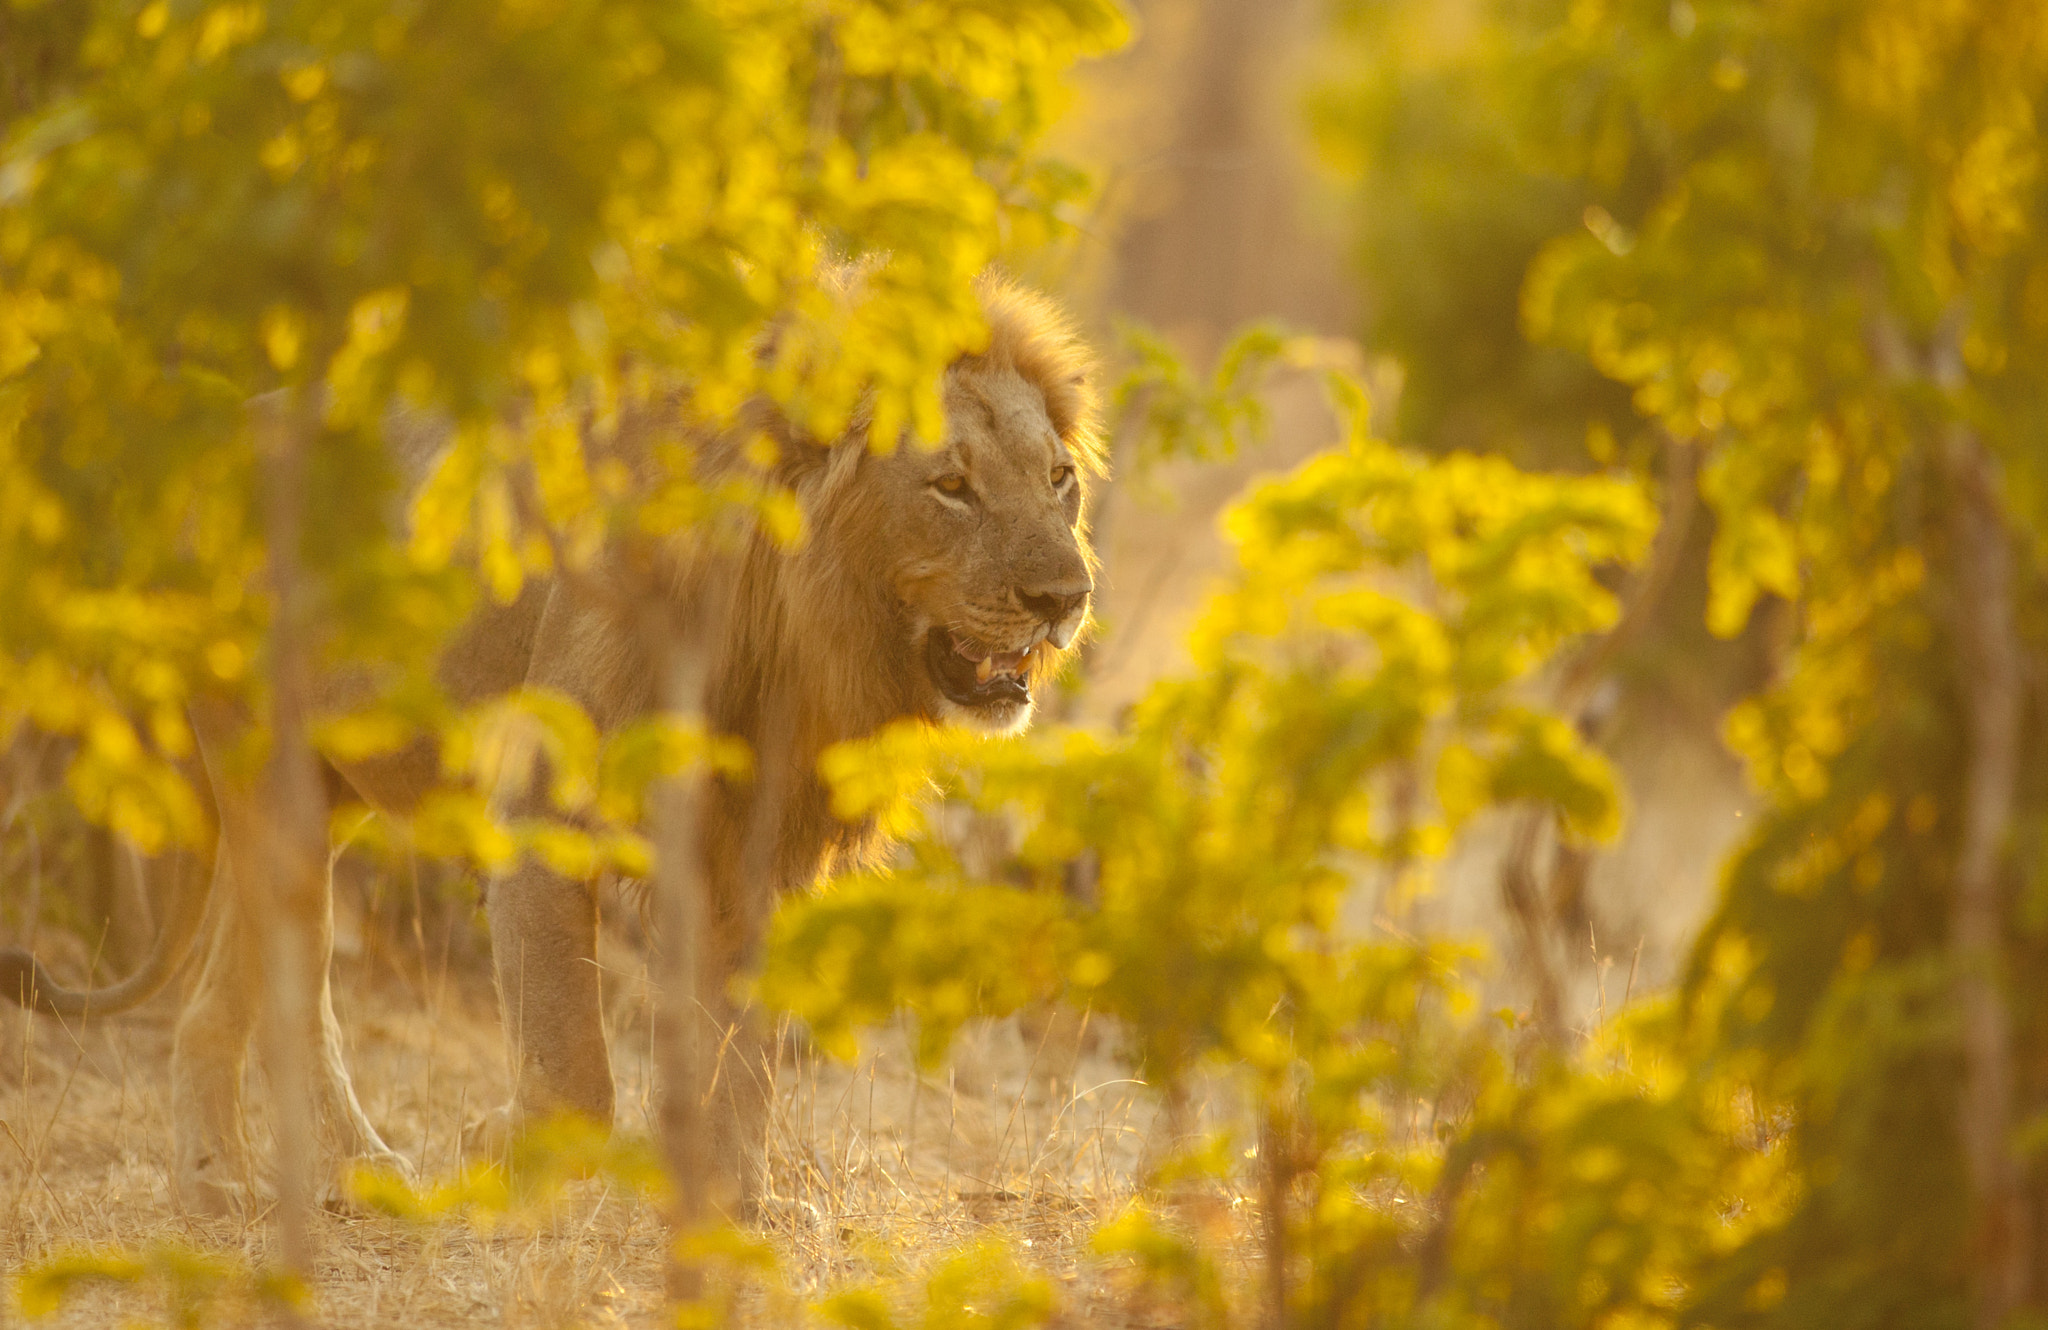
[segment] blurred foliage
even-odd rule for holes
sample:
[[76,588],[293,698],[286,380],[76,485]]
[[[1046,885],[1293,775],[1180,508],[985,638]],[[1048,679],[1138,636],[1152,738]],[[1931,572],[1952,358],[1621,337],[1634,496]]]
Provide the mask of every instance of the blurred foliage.
[[[451,0],[86,0],[0,5],[0,567],[0,730],[64,740],[70,799],[148,853],[207,837],[189,709],[269,715],[286,642],[265,570],[296,562],[314,666],[366,682],[366,700],[312,727],[327,757],[358,760],[438,737],[451,786],[385,836],[427,853],[494,864],[528,850],[578,878],[649,867],[635,824],[651,781],[693,763],[742,772],[747,756],[669,717],[603,736],[563,698],[529,691],[458,711],[438,691],[432,666],[447,635],[484,598],[510,603],[527,583],[736,516],[788,543],[803,535],[790,497],[756,485],[698,486],[690,446],[762,400],[821,442],[939,437],[939,371],[985,336],[973,283],[995,260],[1041,246],[1084,182],[1038,150],[1074,60],[1122,41],[1124,17],[1110,0],[780,3],[775,0]],[[508,1174],[474,1174],[425,1194],[365,1184],[378,1204],[419,1216],[519,1212],[583,1171],[648,1184],[644,1150],[547,1138]],[[87,1279],[203,1281],[215,1267],[117,1253],[56,1260],[23,1276],[25,1307],[41,1313]],[[554,802],[577,821],[499,825],[481,793],[545,758]],[[937,1280],[928,1325],[980,1324],[966,1302],[990,1288],[980,1261]],[[300,469],[297,549],[267,551],[282,457]],[[424,430],[443,439],[420,489],[390,439]],[[626,429],[653,464],[639,471],[598,457]],[[242,777],[262,752],[261,727],[242,751],[220,755]],[[1045,1301],[1026,1289],[1006,1325]]]
[[[1707,622],[1719,634],[1739,632],[1763,591],[1797,602],[1794,651],[1777,684],[1731,714],[1726,732],[1773,806],[1737,859],[1694,961],[1692,1000],[1726,982],[1716,1039],[1729,1056],[1753,1054],[1788,1111],[1788,1145],[1805,1172],[1801,1203],[1696,1277],[1696,1317],[1720,1325],[1956,1325],[1992,1251],[1958,1147],[1963,1034],[1949,929],[1963,824],[1970,815],[1970,692],[1990,686],[1965,643],[1985,597],[2009,597],[2025,672],[2038,680],[2043,655],[2041,377],[2048,351],[2036,290],[2048,272],[2037,123],[2048,94],[2048,38],[2037,6],[2021,4],[1703,4],[1579,7],[1538,28],[1524,69],[1531,95],[1519,123],[1531,156],[1590,191],[1583,227],[1548,243],[1523,287],[1530,334],[1572,349],[1631,391],[1637,411],[1673,435],[1709,446],[1700,488],[1717,516]],[[2037,702],[2020,720],[2018,809],[1997,844],[2004,954],[1991,959],[2014,1030],[2004,1054],[2017,1069],[2042,1064],[2041,931],[2029,904],[2042,893],[2043,749]],[[1961,546],[1966,535],[2007,545],[2018,566],[2012,589],[1978,584]],[[1993,460],[1994,510],[1976,515],[1959,489],[1956,470],[1980,449]],[[2037,1072],[2025,1070],[2000,1115],[2025,1123],[2048,1106]]]
[[[1344,940],[1334,927],[1341,898],[1375,867],[1398,876],[1443,850],[1460,824],[1484,808],[1523,801],[1551,810],[1568,836],[1611,836],[1618,814],[1611,772],[1569,725],[1528,705],[1530,680],[1571,639],[1612,625],[1618,604],[1595,573],[1641,557],[1656,519],[1646,491],[1632,480],[1528,474],[1499,459],[1456,454],[1433,461],[1368,437],[1363,391],[1333,372],[1336,405],[1352,430],[1346,443],[1255,489],[1226,518],[1240,570],[1193,630],[1194,676],[1156,684],[1119,735],[1053,732],[1000,742],[901,727],[827,757],[838,810],[910,835],[909,862],[784,906],[773,925],[760,999],[801,1016],[824,1047],[846,1053],[859,1027],[908,1012],[931,1058],[966,1019],[1059,1000],[1115,1019],[1131,1040],[1145,1080],[1170,1098],[1202,1073],[1230,1077],[1254,1105],[1252,1137],[1211,1140],[1163,1167],[1182,1178],[1234,1179],[1249,1156],[1280,1254],[1290,1315],[1308,1324],[1421,1313],[1426,1303],[1405,1252],[1424,1239],[1446,1157],[1434,1139],[1405,1140],[1397,1124],[1451,1103],[1452,1157],[1516,1132],[1532,1110],[1570,1121],[1578,1137],[1536,1147],[1571,1150],[1601,1129],[1582,1115],[1624,1118],[1643,1090],[1553,1073],[1536,1087],[1516,1080],[1486,1018],[1475,1018],[1458,976],[1462,950],[1439,942]],[[1153,1271],[1191,1321],[1260,1313],[1220,1291],[1217,1252],[1136,1210],[1104,1230],[1097,1247]],[[941,793],[1010,819],[1015,853],[990,876],[973,874],[922,810],[933,781]],[[1490,1216],[1516,1182],[1470,1164],[1489,1189],[1473,1213]],[[1525,1259],[1520,1232],[1490,1240]],[[1483,1240],[1459,1231],[1458,1258]]]
[[503,1224],[530,1229],[551,1211],[569,1182],[598,1177],[626,1193],[659,1197],[665,1193],[666,1181],[653,1145],[642,1138],[612,1133],[583,1117],[565,1115],[536,1124],[513,1141],[503,1160],[474,1163],[455,1178],[418,1187],[394,1174],[359,1165],[348,1181],[349,1195],[365,1209],[421,1224],[457,1219],[485,1231]]
[[[751,769],[751,755],[739,740],[705,734],[699,720],[656,713],[603,732],[572,699],[548,689],[524,687],[450,715],[441,732],[441,764],[450,784],[430,792],[404,818],[366,818],[360,805],[343,805],[331,814],[337,830],[369,849],[392,855],[402,851],[471,863],[488,870],[504,867],[523,855],[533,855],[571,879],[588,882],[607,870],[642,878],[651,870],[652,849],[640,828],[646,797],[654,782],[668,773],[699,767],[744,779]],[[324,752],[339,758],[374,755],[410,738],[411,730],[391,717],[358,715],[326,721],[314,730]],[[490,791],[523,787],[544,772],[550,810],[560,815],[506,820],[491,807]]]
[[[607,539],[637,539],[737,506],[793,539],[788,501],[771,493],[697,492],[687,473],[687,438],[765,396],[822,439],[839,437],[858,410],[874,439],[938,433],[937,369],[983,334],[970,283],[995,256],[1037,243],[1079,180],[1035,151],[1071,60],[1121,40],[1123,19],[1108,2],[791,5],[750,1],[528,4],[95,2],[6,8],[12,116],[0,161],[0,560],[17,573],[0,583],[0,723],[78,739],[65,779],[75,801],[146,850],[202,837],[203,807],[187,780],[189,702],[213,698],[260,716],[271,669],[259,477],[265,448],[299,454],[309,495],[301,550],[319,664],[360,669],[375,699],[321,735],[352,757],[459,724],[431,673],[438,646],[482,594],[509,601],[528,577],[595,560]],[[408,514],[384,434],[395,417],[440,421],[449,439]],[[653,478],[592,464],[585,451],[629,420],[658,420]],[[490,839],[466,815],[427,840]],[[679,755],[688,742],[653,739],[635,749]]]
[[232,1320],[245,1323],[262,1316],[291,1315],[308,1307],[305,1288],[290,1274],[257,1269],[244,1258],[204,1251],[181,1244],[158,1243],[139,1252],[79,1250],[52,1256],[18,1273],[14,1288],[22,1315],[32,1319],[50,1316],[94,1286],[135,1286],[159,1289],[164,1301],[163,1325],[178,1330],[194,1330]]
[[[1018,1330],[1052,1322],[1056,1309],[1052,1286],[1045,1278],[1023,1267],[1005,1245],[991,1240],[948,1255],[915,1284],[920,1297],[907,1298],[887,1281],[835,1293],[816,1307],[824,1322],[856,1330]],[[896,1309],[906,1302],[922,1304],[915,1315],[899,1315]]]
[[1289,334],[1274,324],[1259,324],[1241,331],[1225,346],[1208,381],[1202,381],[1158,331],[1128,323],[1119,330],[1120,349],[1128,363],[1111,393],[1117,448],[1114,473],[1119,479],[1143,478],[1155,464],[1173,460],[1210,461],[1229,456],[1262,439],[1271,422],[1261,391],[1266,372],[1281,366],[1312,368],[1322,359],[1317,339]]
[[1575,466],[1616,461],[1623,445],[1634,453],[1642,432],[1622,391],[1577,355],[1522,336],[1519,314],[1524,271],[1550,237],[1575,225],[1589,197],[1585,184],[1528,157],[1519,128],[1532,94],[1522,65],[1541,25],[1562,13],[1563,5],[1442,5],[1403,0],[1340,0],[1332,9],[1332,35],[1309,98],[1311,122],[1321,154],[1354,194],[1354,256],[1366,306],[1364,336],[1369,347],[1399,356],[1405,376],[1398,402],[1398,432],[1427,448],[1503,452],[1526,465]]
[[[948,794],[1012,811],[1023,831],[1010,876],[1039,885],[1048,903],[992,909],[942,842],[919,838],[911,867],[787,911],[762,990],[829,1032],[901,1007],[942,1038],[967,1010],[1014,1005],[1028,987],[1123,1018],[1160,1084],[1208,1053],[1251,1088],[1257,1137],[1190,1157],[1260,1200],[1270,1289],[1255,1298],[1221,1273],[1196,1224],[1135,1210],[1101,1238],[1179,1298],[1185,1320],[1428,1325],[1988,1326],[2038,1324],[2042,1258],[1986,1208],[1961,1144],[1983,1058],[2012,1067],[2011,1133],[1989,1143],[2018,1172],[2025,1210],[2041,1213],[2043,852],[2043,570],[2044,198],[2038,123],[2048,92],[2048,28],[2030,3],[1502,1],[1466,6],[1358,3],[1345,10],[1368,73],[1324,104],[1323,131],[1386,191],[1367,263],[1445,285],[1440,299],[1388,300],[1384,335],[1422,377],[1409,426],[1439,442],[1468,386],[1506,418],[1582,426],[1619,385],[1634,416],[1611,427],[1695,444],[1715,522],[1705,620],[1716,635],[1741,633],[1763,594],[1788,602],[1789,652],[1776,679],[1729,714],[1726,732],[1770,804],[1733,863],[1682,990],[1558,1057],[1513,1064],[1487,1023],[1458,1018],[1447,958],[1433,944],[1341,944],[1328,928],[1339,885],[1433,848],[1461,809],[1535,796],[1584,832],[1601,828],[1609,796],[1567,729],[1498,699],[1566,635],[1607,622],[1590,565],[1628,553],[1597,482],[1522,477],[1494,459],[1421,463],[1368,443],[1255,494],[1232,520],[1246,569],[1196,633],[1198,678],[1161,686],[1117,739],[1054,735],[988,750],[943,741],[927,754]],[[1960,959],[1952,932],[1967,841],[1991,855],[1996,954]],[[1375,772],[1419,757],[1431,734],[1437,821],[1391,816]],[[900,740],[881,762],[842,759],[843,797],[864,808],[910,793]],[[1987,826],[1982,753],[2008,741],[2017,752],[2013,812]],[[1981,966],[2008,1031],[1988,1051],[1966,1031],[1965,987]],[[1973,730],[1985,690],[2025,690],[2014,733]],[[2033,1282],[2008,1320],[1982,1294],[2015,1259]],[[2017,671],[2001,678],[1972,644],[2009,616]],[[1512,535],[1492,541],[1455,496],[1484,493]],[[1543,365],[1564,366],[1565,411],[1530,386]],[[973,965],[925,964],[940,931]],[[2012,585],[1984,579],[1983,549],[2013,560]],[[962,947],[959,917],[985,914],[1001,923]],[[1050,895],[1079,875],[1092,904]],[[1489,259],[1462,272],[1455,253],[1469,242]]]
[[[1633,410],[1628,389],[1573,347],[1529,333],[1523,290],[1530,266],[1556,237],[1592,224],[1619,244],[1627,240],[1599,219],[1634,215],[1658,184],[1640,155],[1593,184],[1533,145],[1529,118],[1566,114],[1547,100],[1575,93],[1539,79],[1544,44],[1557,24],[1578,20],[1598,29],[1605,19],[1589,9],[1574,20],[1563,3],[1426,4],[1413,0],[1337,0],[1307,91],[1308,119],[1321,157],[1345,196],[1369,348],[1396,357],[1402,373],[1392,430],[1401,439],[1436,452],[1460,449],[1503,454],[1523,465],[1583,470],[1622,466],[1667,482],[1691,475],[1659,421]],[[1768,676],[1777,633],[1772,619],[1725,643],[1707,632],[1697,604],[1708,594],[1701,565],[1709,521],[1682,536],[1679,569],[1647,607],[1653,631],[1632,635],[1613,671],[1630,695],[1621,729],[1649,713],[1663,723],[1700,724]]]

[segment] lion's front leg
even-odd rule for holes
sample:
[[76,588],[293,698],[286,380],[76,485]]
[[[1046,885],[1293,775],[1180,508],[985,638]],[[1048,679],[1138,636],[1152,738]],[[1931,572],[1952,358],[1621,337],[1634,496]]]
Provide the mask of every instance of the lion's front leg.
[[[530,856],[490,882],[486,897],[495,972],[514,1085],[510,1104],[493,1114],[471,1138],[486,1149],[501,1149],[511,1135],[552,1115],[571,1112],[609,1128],[614,1113],[614,1089],[602,1021],[596,942],[598,917],[593,886],[565,878]],[[554,584],[538,622],[527,684],[569,695],[607,732],[644,710],[648,672],[629,627],[618,622],[612,601],[583,596],[576,578]],[[544,763],[509,779],[492,794],[497,810],[506,817],[550,816]]]
[[593,891],[529,859],[489,886],[486,902],[498,989],[514,1081],[513,1099],[497,1125],[509,1134],[562,1112],[575,1113],[609,1129],[614,1113],[614,1087],[603,1027],[596,950],[597,911]]

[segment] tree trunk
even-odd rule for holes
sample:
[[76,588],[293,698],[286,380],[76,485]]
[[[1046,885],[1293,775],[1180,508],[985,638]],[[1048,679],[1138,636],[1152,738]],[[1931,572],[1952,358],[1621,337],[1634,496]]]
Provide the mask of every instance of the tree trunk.
[[277,1148],[278,1216],[283,1262],[301,1280],[311,1277],[313,1253],[309,1228],[318,1137],[311,1071],[318,985],[325,968],[327,809],[319,765],[307,736],[310,679],[309,612],[298,554],[303,531],[305,454],[315,425],[310,397],[293,390],[268,410],[258,410],[256,424],[268,576],[275,607],[269,634],[269,752],[259,783],[243,813],[252,871],[234,874],[246,913],[258,931],[261,964],[265,1062]]
[[2000,1327],[2029,1298],[2029,1218],[2010,1141],[2014,1085],[2010,1017],[2005,1000],[2001,865],[2010,829],[2018,769],[2023,685],[2022,654],[2013,614],[2014,559],[1990,462],[1979,440],[1960,429],[1949,441],[1947,468],[1954,491],[1949,511],[1953,560],[1957,651],[1968,748],[1961,835],[1956,862],[1950,940],[1966,1067],[1957,1122],[1975,1196],[1974,1325],[1980,1330]]
[[1293,1179],[1293,1128],[1291,1105],[1269,1102],[1261,1114],[1259,1148],[1265,1288],[1262,1322],[1270,1330],[1286,1330],[1291,1282],[1288,1225]]
[[[652,968],[657,986],[656,1011],[657,1132],[671,1187],[670,1225],[680,1237],[733,1214],[739,1198],[727,1195],[716,1152],[709,1090],[720,1049],[717,1015],[725,1006],[710,885],[703,868],[708,775],[700,769],[663,777],[649,802],[655,855],[656,931]],[[660,709],[672,717],[704,716],[710,670],[718,652],[713,630],[723,619],[715,603],[723,588],[700,588],[699,602],[683,608],[643,586],[641,600],[644,639],[657,672]],[[704,1293],[702,1273],[695,1263],[672,1248],[666,1286],[672,1300],[696,1299]]]

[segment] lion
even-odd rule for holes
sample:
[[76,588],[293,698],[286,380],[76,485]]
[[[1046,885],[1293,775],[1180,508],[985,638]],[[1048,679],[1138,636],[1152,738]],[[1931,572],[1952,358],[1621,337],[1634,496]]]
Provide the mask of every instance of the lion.
[[[837,820],[816,768],[825,749],[907,719],[1004,733],[1020,729],[1087,625],[1096,571],[1085,522],[1087,484],[1106,470],[1093,368],[1084,345],[1048,299],[1002,280],[985,279],[978,288],[990,333],[985,349],[955,359],[941,381],[946,433],[939,448],[869,449],[858,436],[822,445],[766,414],[755,419],[779,443],[771,477],[795,495],[808,537],[790,550],[755,532],[718,558],[691,561],[666,594],[712,612],[703,712],[712,731],[744,740],[755,758],[749,778],[711,778],[701,818],[699,870],[712,902],[711,962],[720,977],[738,974],[756,957],[768,908],[780,894],[809,887],[840,858],[872,849],[872,831]],[[65,989],[23,952],[0,953],[0,994],[57,1015],[109,1014],[136,1006],[167,984],[204,936],[203,962],[177,1016],[172,1065],[175,1193],[187,1208],[218,1213],[244,1203],[250,1185],[242,1122],[242,1075],[256,1018],[253,941],[228,883],[234,861],[253,862],[225,835],[209,875],[171,911],[150,955],[130,978],[98,991]],[[609,1127],[615,1090],[599,1009],[596,883],[570,880],[531,856],[488,880],[483,893],[514,1093],[490,1118],[486,1134],[501,1141],[529,1124],[565,1111]],[[452,697],[474,700],[524,684],[570,695],[607,732],[651,712],[659,688],[632,605],[603,574],[535,581],[512,605],[487,607],[446,649],[441,672]],[[765,1113],[772,1063],[745,1012],[727,1011],[710,1158],[742,1214],[750,1212],[765,1179]],[[313,1032],[323,1154],[403,1166],[362,1111],[346,1067],[326,975],[332,920],[323,918]],[[371,807],[404,811],[438,778],[438,753],[422,748],[331,773]],[[713,477],[748,467],[742,430],[700,448],[697,467]],[[493,797],[510,816],[545,813],[543,772]],[[417,438],[394,441],[400,455],[431,451]],[[195,722],[203,748],[220,739]]]

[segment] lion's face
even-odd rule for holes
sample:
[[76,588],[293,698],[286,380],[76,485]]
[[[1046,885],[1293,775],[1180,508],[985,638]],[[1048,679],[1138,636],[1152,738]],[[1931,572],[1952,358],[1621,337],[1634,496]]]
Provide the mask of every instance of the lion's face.
[[965,360],[948,373],[944,391],[948,435],[937,452],[910,446],[867,460],[888,538],[886,577],[903,607],[912,678],[924,694],[919,709],[928,717],[1000,732],[1021,727],[1032,713],[1034,688],[1048,681],[1086,623],[1093,586],[1082,528],[1083,486],[1081,466],[1053,422],[1044,390],[1010,366]]

